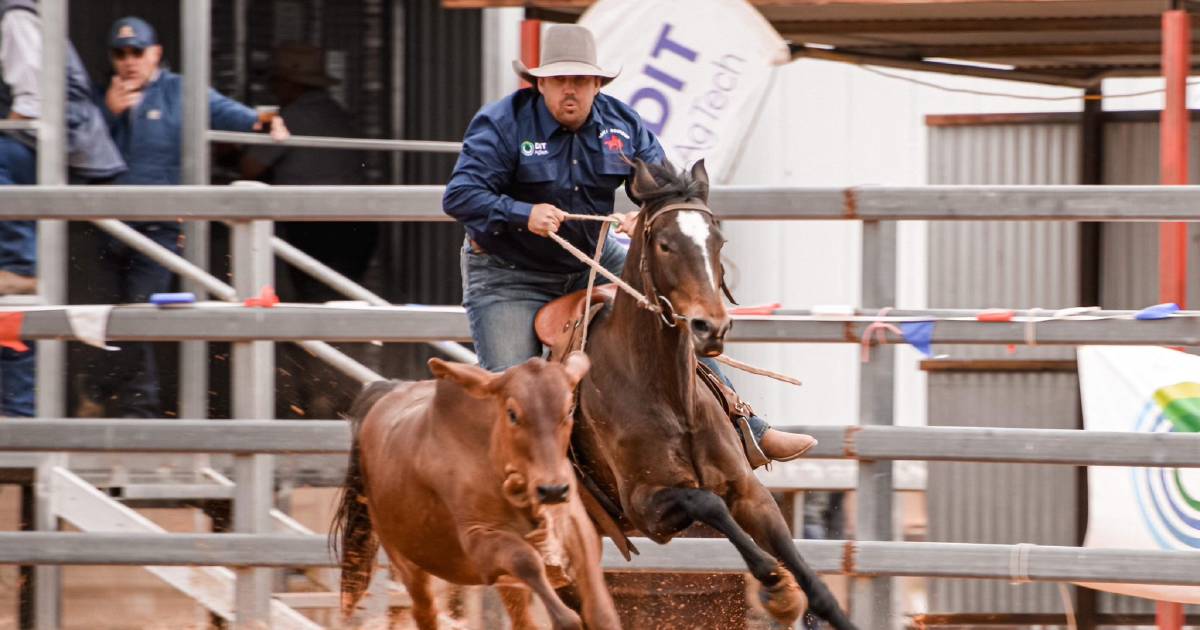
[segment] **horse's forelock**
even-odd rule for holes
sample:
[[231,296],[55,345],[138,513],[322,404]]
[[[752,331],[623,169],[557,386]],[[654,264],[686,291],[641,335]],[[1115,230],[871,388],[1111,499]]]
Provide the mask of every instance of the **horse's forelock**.
[[653,210],[649,213],[653,215],[655,210],[671,200],[683,200],[706,197],[706,186],[702,182],[696,181],[687,170],[678,170],[667,160],[662,164],[647,163],[646,167],[658,186],[658,188],[648,191],[639,191],[640,201]]

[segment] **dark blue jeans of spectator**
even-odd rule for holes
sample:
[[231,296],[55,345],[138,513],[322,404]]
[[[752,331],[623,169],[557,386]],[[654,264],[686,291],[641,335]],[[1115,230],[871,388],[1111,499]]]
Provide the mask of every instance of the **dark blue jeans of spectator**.
[[[115,352],[96,350],[86,372],[92,377],[88,387],[88,395],[97,402],[115,398],[117,416],[132,418],[156,418],[162,416],[157,364],[153,344],[145,342],[127,342],[119,344],[122,350]],[[119,295],[115,297],[117,303],[145,303],[152,293],[165,292],[170,289],[172,276],[170,271],[120,241],[104,235],[97,268],[102,273],[115,274]],[[131,224],[137,230],[172,252],[179,252],[180,225],[175,222],[139,222]]]
[[[0,412],[5,416],[33,417],[35,410],[35,348],[31,343],[28,352],[19,352],[6,348],[0,350]],[[36,223],[32,221],[0,221],[0,270],[31,277],[36,274]],[[0,185],[32,185],[36,183],[36,152],[5,134],[0,133]]]
[[[543,349],[533,328],[533,322],[539,307],[558,297],[586,287],[589,272],[559,273],[543,272],[520,269],[493,255],[473,251],[469,242],[465,242],[461,254],[461,269],[463,284],[463,305],[466,311],[475,348],[482,367],[491,371],[501,371],[542,353]],[[601,265],[618,276],[622,273],[627,250],[610,239],[600,259]],[[769,427],[765,420],[755,416],[748,419],[755,439],[760,440]],[[732,388],[732,384],[713,359],[701,359],[711,368]],[[597,277],[596,285],[609,283],[604,277]]]

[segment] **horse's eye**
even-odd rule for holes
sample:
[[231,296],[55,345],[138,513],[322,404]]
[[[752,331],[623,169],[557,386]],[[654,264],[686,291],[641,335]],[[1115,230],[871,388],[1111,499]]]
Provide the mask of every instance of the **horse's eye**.
[[660,252],[665,253],[669,253],[670,249],[666,242],[660,241],[658,245]]
[[517,415],[515,411],[510,408],[507,412],[507,416],[510,423],[514,425],[518,424],[518,419]]

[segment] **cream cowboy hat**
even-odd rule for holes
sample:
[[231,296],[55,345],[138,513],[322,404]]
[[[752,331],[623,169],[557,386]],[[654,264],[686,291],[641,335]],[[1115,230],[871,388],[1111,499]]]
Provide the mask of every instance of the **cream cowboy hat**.
[[513,60],[513,68],[520,77],[535,85],[538,78],[561,76],[600,76],[602,85],[611,81],[619,74],[620,70],[612,71],[601,68],[597,63],[596,47],[592,33],[585,27],[567,24],[549,26],[542,38],[540,66],[528,69],[520,60]]

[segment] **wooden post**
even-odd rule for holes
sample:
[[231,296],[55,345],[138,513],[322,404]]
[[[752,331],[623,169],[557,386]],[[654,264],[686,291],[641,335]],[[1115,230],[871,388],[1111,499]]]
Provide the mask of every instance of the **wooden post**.
[[[540,62],[541,20],[531,19],[526,19],[521,22],[520,55],[521,60],[529,69],[538,66]],[[522,78],[521,88],[529,87],[530,83]]]

